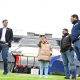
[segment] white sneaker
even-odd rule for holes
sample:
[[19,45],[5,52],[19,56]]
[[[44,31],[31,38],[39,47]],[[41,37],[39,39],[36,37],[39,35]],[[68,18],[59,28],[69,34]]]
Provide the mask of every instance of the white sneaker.
[[75,80],[77,79],[73,79],[71,80]]
[[46,80],[48,77],[49,76],[45,76]]
[[39,77],[42,78],[42,76]]

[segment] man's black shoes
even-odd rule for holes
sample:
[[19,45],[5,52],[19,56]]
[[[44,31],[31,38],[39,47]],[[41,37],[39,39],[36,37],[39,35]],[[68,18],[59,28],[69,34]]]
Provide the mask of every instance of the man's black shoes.
[[7,72],[3,72],[3,75],[7,75],[9,73]]

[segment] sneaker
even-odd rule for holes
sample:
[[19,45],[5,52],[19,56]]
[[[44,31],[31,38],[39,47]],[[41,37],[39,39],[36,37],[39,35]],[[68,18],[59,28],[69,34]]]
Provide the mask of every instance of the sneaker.
[[42,76],[39,77],[42,78]]
[[46,79],[49,77],[45,76]]
[[64,79],[67,80],[71,80],[69,79]]

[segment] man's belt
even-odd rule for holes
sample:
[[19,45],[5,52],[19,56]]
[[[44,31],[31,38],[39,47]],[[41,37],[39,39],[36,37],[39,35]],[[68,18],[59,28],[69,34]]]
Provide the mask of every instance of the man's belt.
[[1,41],[0,42],[1,44],[5,44],[7,42]]

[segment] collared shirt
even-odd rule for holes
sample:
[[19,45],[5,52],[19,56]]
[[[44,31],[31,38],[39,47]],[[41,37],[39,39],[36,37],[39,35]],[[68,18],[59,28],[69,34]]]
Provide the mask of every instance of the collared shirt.
[[3,28],[2,32],[1,41],[5,41],[4,42],[6,41],[5,36],[7,28]]

